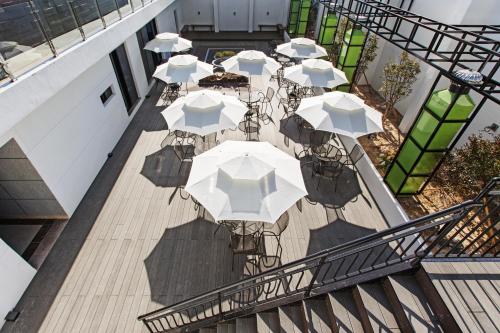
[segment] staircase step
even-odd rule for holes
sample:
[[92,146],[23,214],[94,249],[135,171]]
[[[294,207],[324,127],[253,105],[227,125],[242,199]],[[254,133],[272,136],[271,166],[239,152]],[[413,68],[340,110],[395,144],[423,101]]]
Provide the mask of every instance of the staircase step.
[[277,311],[271,311],[267,312],[260,312],[256,314],[257,320],[257,331],[260,333],[280,333],[280,324],[279,315]]
[[281,330],[282,332],[291,333],[303,333],[307,332],[306,326],[305,324],[304,315],[301,302],[288,305],[278,307],[279,313],[279,318]]
[[343,289],[345,290],[338,291],[328,294],[326,301],[332,323],[335,323],[334,331],[341,333],[363,333],[363,329],[358,311],[357,310],[355,302],[352,296],[352,289]]
[[221,323],[217,324],[217,333],[236,333],[236,325],[234,321],[230,321],[230,322]]
[[361,319],[361,321],[366,332],[401,332],[399,326],[393,313],[393,310],[388,299],[384,292],[383,288],[379,282],[371,282],[358,285],[353,289],[353,294]]
[[406,274],[404,275],[394,275],[384,279],[383,286],[387,296],[393,307],[397,316],[402,331],[414,332],[444,332],[438,320],[438,317],[431,308],[430,304],[415,278]]
[[302,302],[303,303],[306,322],[309,332],[322,333],[332,333],[331,323],[325,301],[323,297],[319,298],[307,299]]
[[255,315],[239,318],[236,319],[236,332],[241,333],[257,333],[257,321]]

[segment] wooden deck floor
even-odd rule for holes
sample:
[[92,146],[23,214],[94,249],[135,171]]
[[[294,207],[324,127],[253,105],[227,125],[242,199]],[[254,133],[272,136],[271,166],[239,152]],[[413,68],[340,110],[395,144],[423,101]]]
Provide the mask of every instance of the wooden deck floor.
[[500,331],[500,286],[499,282],[500,274],[500,263],[493,261],[482,260],[462,262],[458,261],[441,261],[424,261],[422,265],[456,322],[463,332],[482,332],[487,333]]
[[[169,150],[160,148],[160,143],[167,134],[165,122],[159,113],[162,109],[158,104],[158,93],[154,93],[142,106],[114,150],[114,155],[105,164],[17,307],[22,312],[15,323],[6,323],[1,332],[135,332],[146,331],[135,317],[144,313],[239,279],[242,273],[244,258],[238,258],[234,271],[231,270],[232,255],[228,245],[228,236],[226,232],[213,233],[217,225],[208,218],[200,217],[191,200],[183,200],[173,189],[185,180],[190,167],[181,167],[181,176],[177,172],[179,166]],[[385,221],[359,176],[346,177],[340,181],[335,194],[330,186],[322,185],[316,194],[319,199],[342,206],[340,209],[326,208],[320,204],[313,205],[302,200],[301,212],[296,205],[290,208],[291,223],[282,236],[283,251],[282,262],[286,263],[303,257],[318,250],[336,245],[388,227]],[[295,142],[285,140],[279,128],[281,114],[274,99],[274,117],[276,125],[270,124],[262,129],[260,139],[268,141],[292,155]],[[244,139],[243,132],[227,131],[220,139]],[[306,179],[309,188],[315,188],[310,179]]]

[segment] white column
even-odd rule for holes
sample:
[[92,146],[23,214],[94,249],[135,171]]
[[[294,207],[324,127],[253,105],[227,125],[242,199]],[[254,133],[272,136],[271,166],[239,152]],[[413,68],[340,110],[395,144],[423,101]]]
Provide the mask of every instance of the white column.
[[249,4],[248,23],[248,31],[249,33],[253,32],[254,24],[254,0],[249,0]]
[[213,0],[214,21],[214,28],[215,32],[219,32],[219,4],[218,0]]

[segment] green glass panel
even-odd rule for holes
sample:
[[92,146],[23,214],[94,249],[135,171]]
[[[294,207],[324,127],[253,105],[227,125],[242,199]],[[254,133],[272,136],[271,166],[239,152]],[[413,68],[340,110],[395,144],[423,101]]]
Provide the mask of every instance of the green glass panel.
[[311,4],[311,0],[302,0],[299,12],[300,12],[299,21],[297,32],[298,37],[299,36],[304,36],[306,32],[307,28],[307,26]]
[[[440,117],[443,117],[456,95],[447,89],[434,92],[431,97],[428,103],[427,102],[427,107]],[[446,120],[463,120],[465,121],[473,110],[475,105],[470,96],[466,95],[460,95],[451,109],[446,118]]]
[[428,112],[424,110],[421,114],[417,121],[417,123],[414,128],[410,134],[421,147],[424,147],[434,130],[438,125],[439,121],[435,118]]
[[417,193],[420,189],[426,178],[424,177],[409,177],[401,190],[400,194],[412,194]]
[[344,40],[339,57],[338,68],[344,71],[348,80],[352,81],[355,70],[359,59],[361,55],[362,47],[366,34],[362,30],[358,29],[349,29],[345,34]]
[[399,188],[403,182],[406,176],[402,169],[396,164],[394,164],[389,172],[386,177],[386,182],[389,186],[393,192],[396,192]]
[[337,17],[334,13],[330,13],[332,14],[325,15],[322,20],[322,23],[320,27],[319,38],[319,44],[324,45],[330,45],[333,43],[333,39],[336,31],[338,21]]
[[422,156],[420,160],[413,170],[412,174],[430,174],[443,156],[443,153],[429,152],[425,152]]
[[421,150],[410,140],[406,140],[406,141],[402,148],[400,153],[397,157],[397,161],[399,162],[406,172],[409,172],[416,161],[421,152]]
[[442,123],[437,132],[435,136],[429,146],[429,149],[446,149],[449,145],[455,136],[463,125],[463,123]]
[[297,26],[297,24],[299,16],[300,4],[300,0],[292,0],[290,3],[290,14],[288,32],[291,34],[295,34]]

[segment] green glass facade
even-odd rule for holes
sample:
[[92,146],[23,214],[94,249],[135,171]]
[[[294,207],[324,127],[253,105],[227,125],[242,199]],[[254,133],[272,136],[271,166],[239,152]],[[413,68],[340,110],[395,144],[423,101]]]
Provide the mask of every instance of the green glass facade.
[[290,5],[290,11],[288,28],[288,32],[291,36],[296,37],[304,37],[306,33],[311,5],[311,0],[291,0]]
[[337,68],[345,72],[346,76],[350,83],[351,84],[342,85],[336,88],[339,91],[349,92],[350,90],[358,62],[362,53],[366,34],[360,27],[351,29],[346,32],[340,54],[338,63]]
[[333,45],[333,40],[337,29],[338,19],[335,13],[325,13],[323,16],[320,27],[318,38],[318,44],[324,46],[329,46]]
[[447,89],[445,90],[435,91],[424,105],[415,123],[396,156],[385,177],[386,182],[394,193],[398,195],[413,194],[419,193],[424,183],[444,156],[456,135],[462,127],[476,106],[468,94],[458,94]]

